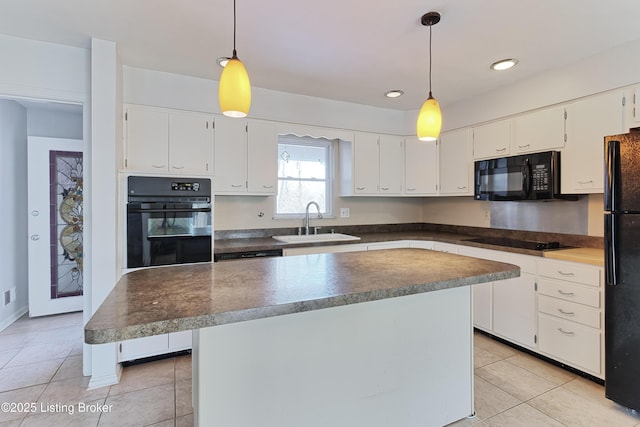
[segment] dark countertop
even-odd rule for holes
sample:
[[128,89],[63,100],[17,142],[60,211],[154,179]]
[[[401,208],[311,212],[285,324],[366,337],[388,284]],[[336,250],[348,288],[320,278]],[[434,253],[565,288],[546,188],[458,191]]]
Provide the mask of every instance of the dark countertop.
[[[97,344],[263,318],[439,290],[516,277],[520,274],[519,267],[509,264],[420,249],[390,249],[386,250],[303,256],[264,258],[152,268],[134,271],[124,275],[85,326],[85,343]],[[420,237],[412,234],[388,235],[389,240]]]
[[[603,237],[524,231],[423,223],[412,223],[410,224],[392,224],[353,226],[340,226],[332,227],[337,232],[361,237],[361,240],[349,241],[337,241],[317,243],[285,243],[273,239],[272,235],[296,234],[296,229],[234,230],[224,231],[216,231],[214,250],[215,254],[306,247],[329,246],[347,244],[364,244],[404,240],[413,240],[434,241],[543,257],[604,266]],[[479,237],[494,237],[533,241],[558,241],[564,248],[545,250],[532,250],[467,241]]]

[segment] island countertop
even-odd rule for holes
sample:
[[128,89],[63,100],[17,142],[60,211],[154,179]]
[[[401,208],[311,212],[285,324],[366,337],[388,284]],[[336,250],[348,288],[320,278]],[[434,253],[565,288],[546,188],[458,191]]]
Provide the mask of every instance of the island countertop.
[[212,326],[415,294],[510,278],[519,276],[519,267],[509,264],[421,249],[391,249],[385,250],[242,260],[152,268],[131,272],[123,276],[85,326],[85,343],[99,344],[166,333],[203,328]]

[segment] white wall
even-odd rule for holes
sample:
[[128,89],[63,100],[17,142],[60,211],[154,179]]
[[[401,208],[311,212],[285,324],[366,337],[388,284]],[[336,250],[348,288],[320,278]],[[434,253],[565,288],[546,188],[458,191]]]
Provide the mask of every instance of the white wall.
[[83,139],[83,117],[81,107],[78,112],[56,111],[49,108],[28,107],[27,112],[27,132],[29,136],[37,136],[57,138],[79,139]]
[[[7,100],[0,100],[0,175],[0,182],[2,182],[2,209],[0,209],[0,222],[3,226],[2,238],[0,240],[0,313],[0,330],[5,328],[27,311],[28,279],[28,250],[27,195],[25,189],[25,184],[27,180],[27,114],[25,109],[15,101]],[[14,287],[16,288],[16,300],[4,307],[3,293]]]

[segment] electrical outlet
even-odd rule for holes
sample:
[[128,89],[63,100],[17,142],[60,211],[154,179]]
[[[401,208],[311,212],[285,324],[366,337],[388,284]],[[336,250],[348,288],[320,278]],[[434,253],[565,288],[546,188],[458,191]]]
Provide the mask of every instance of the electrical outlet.
[[343,218],[349,218],[350,216],[350,209],[348,208],[340,208],[340,217]]
[[11,295],[10,290],[6,290],[3,294],[4,298],[4,306],[7,306],[11,301]]

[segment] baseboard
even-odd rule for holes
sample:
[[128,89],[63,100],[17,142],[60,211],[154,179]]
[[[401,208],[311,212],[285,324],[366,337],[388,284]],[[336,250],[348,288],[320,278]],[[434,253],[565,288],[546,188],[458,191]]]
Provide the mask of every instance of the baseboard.
[[12,314],[6,319],[1,322],[0,325],[0,332],[2,331],[12,324],[25,314],[28,312],[28,305],[26,305],[18,310]]
[[87,390],[91,390],[99,388],[113,385],[118,384],[121,376],[122,368],[121,364],[117,364],[115,374],[107,375],[99,377],[92,375],[88,385]]

